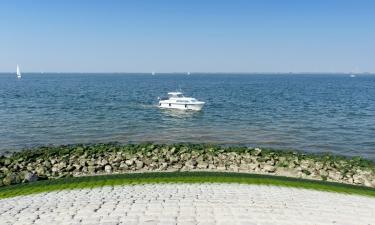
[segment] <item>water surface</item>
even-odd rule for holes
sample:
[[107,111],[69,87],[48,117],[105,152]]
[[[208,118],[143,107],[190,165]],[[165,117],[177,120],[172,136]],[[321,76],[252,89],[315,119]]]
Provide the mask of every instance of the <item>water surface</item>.
[[[0,152],[42,145],[117,141],[122,143],[151,141],[164,143],[179,142],[208,142],[224,144],[242,144],[246,145],[297,149],[310,152],[331,152],[351,156],[356,154],[375,160],[375,76],[364,75],[351,78],[347,75],[328,75],[316,74],[306,75],[202,74],[183,75],[179,74],[158,74],[154,76],[147,74],[24,74],[22,80],[16,80],[14,74],[0,74]],[[157,97],[181,88],[186,94],[207,102],[203,111],[194,113],[184,113],[166,110],[161,110],[156,107]]]

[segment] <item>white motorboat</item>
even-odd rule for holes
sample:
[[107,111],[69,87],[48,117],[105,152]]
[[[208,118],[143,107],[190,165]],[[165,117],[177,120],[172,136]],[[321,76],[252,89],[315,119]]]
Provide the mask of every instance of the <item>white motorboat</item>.
[[185,110],[189,110],[200,111],[203,107],[205,103],[206,102],[198,101],[197,99],[190,97],[185,97],[182,92],[169,92],[168,94],[168,98],[164,98],[160,99],[159,97],[159,108],[174,109]]

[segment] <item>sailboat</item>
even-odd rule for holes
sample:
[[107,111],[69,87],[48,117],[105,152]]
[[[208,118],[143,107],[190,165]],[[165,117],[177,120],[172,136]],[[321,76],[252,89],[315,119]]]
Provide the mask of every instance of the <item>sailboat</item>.
[[155,74],[154,70],[151,74],[154,76]]
[[17,67],[16,71],[17,79],[21,79],[21,74],[18,64]]
[[187,71],[187,75],[190,75],[192,73],[188,72]]

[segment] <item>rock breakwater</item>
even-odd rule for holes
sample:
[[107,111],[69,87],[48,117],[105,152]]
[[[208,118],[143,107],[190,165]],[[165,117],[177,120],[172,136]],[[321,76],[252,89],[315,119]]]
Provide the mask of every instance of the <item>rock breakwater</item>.
[[8,156],[0,156],[0,186],[30,182],[46,179],[55,179],[72,176],[80,176],[100,174],[160,171],[219,171],[270,174],[281,176],[330,181],[371,187],[375,187],[375,165],[373,161],[363,159],[359,157],[349,158],[329,154],[317,155],[291,151],[282,151],[267,149],[242,147],[238,146],[226,147],[214,145],[196,144],[178,144],[170,145],[148,144],[121,145],[117,144],[93,144],[91,145],[74,145],[51,147],[44,147],[18,152]]

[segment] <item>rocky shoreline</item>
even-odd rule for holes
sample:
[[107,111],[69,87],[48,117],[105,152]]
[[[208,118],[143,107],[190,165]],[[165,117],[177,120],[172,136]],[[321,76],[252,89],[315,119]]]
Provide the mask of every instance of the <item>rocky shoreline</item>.
[[0,186],[31,182],[47,179],[55,179],[72,176],[81,176],[101,174],[160,171],[220,171],[265,174],[319,180],[323,180],[370,187],[375,187],[375,162],[357,157],[350,158],[328,154],[315,155],[292,151],[282,151],[267,149],[242,147],[238,146],[226,147],[214,145],[196,144],[177,144],[171,145],[149,144],[133,144],[129,145],[111,144],[93,144],[91,145],[74,145],[51,147],[41,147],[14,153],[9,156],[0,156]]

